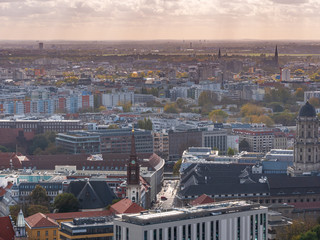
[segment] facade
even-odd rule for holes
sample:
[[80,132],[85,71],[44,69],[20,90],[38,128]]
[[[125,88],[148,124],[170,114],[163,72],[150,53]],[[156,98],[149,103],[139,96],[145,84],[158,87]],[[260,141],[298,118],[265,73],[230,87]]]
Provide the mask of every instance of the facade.
[[59,225],[53,220],[49,218],[45,215],[41,213],[38,213],[28,217],[25,219],[28,238],[30,240],[58,240],[59,238],[58,231]]
[[19,195],[17,197],[19,203],[25,203],[29,201],[29,196],[36,187],[38,185],[39,185],[44,188],[47,192],[48,197],[50,197],[50,202],[53,203],[54,198],[59,194],[63,193],[63,187],[61,182],[41,182],[37,183],[27,182],[21,182],[18,186],[19,191]]
[[249,151],[252,152],[264,152],[264,153],[269,151],[273,148],[274,138],[274,134],[273,130],[269,129],[262,128],[258,128],[256,129],[234,129],[233,132],[239,135],[239,142],[241,142],[244,138],[249,144]]
[[316,98],[320,99],[320,91],[305,91],[304,94],[304,102],[306,102],[311,98]]
[[[97,154],[98,153],[130,153],[131,145],[131,129],[109,129],[107,130],[85,131],[71,131],[64,134],[58,134],[56,138],[56,144],[67,151],[74,154],[83,153]],[[147,130],[136,130],[135,133],[136,149],[138,153],[153,153],[153,139],[152,132]]]
[[220,153],[224,155],[227,154],[227,131],[218,129],[220,130],[204,131],[202,133],[202,146],[205,147],[209,147],[212,149],[217,149],[219,152]]
[[114,219],[114,228],[115,240],[123,240],[127,239],[134,240],[167,240],[171,239],[179,240],[188,239],[192,240],[203,239],[207,239],[228,240],[233,239],[246,240],[250,239],[267,240],[267,235],[268,223],[267,208],[251,202],[243,201],[229,201],[224,202],[200,205],[189,208],[184,208],[172,210],[165,212],[150,212],[128,215],[123,215],[119,218]]
[[169,159],[172,160],[178,160],[182,155],[184,150],[185,150],[189,147],[201,147],[202,145],[202,131],[201,131],[197,129],[190,129],[192,130],[182,131],[170,131],[168,132],[169,138]]
[[307,172],[320,172],[320,160],[319,155],[320,145],[318,132],[319,124],[319,120],[317,117],[314,107],[307,102],[300,110],[296,122],[297,132],[295,141],[294,146],[294,163],[293,168],[289,168],[288,171],[293,175],[300,175]]
[[166,159],[168,157],[169,153],[169,138],[168,133],[157,132],[153,132],[153,152],[162,157]]
[[113,228],[112,217],[95,217],[90,218],[77,218],[70,222],[62,222],[59,231],[59,240],[79,240],[88,239],[95,240],[99,239],[108,240],[113,240]]
[[81,126],[80,120],[0,120],[0,129],[20,129],[24,131],[25,132],[34,132],[38,134],[41,134],[47,132],[54,132],[61,133],[69,131],[82,129],[82,124]]
[[134,92],[116,92],[112,93],[102,94],[102,105],[108,108],[112,108],[113,107],[118,106],[121,104],[127,103],[131,103],[133,106],[135,98],[134,97]]

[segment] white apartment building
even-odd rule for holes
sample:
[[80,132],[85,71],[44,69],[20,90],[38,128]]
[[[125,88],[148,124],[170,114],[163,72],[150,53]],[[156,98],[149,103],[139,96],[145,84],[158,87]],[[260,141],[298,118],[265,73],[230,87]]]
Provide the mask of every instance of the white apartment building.
[[310,98],[319,98],[320,100],[320,91],[305,91],[304,94],[304,102],[308,101]]
[[259,204],[246,201],[226,201],[224,202],[214,203],[194,206],[190,208],[173,209],[165,212],[143,212],[138,214],[124,215],[114,219],[114,239],[117,240],[208,240],[247,240],[251,239],[262,240],[267,240],[268,218],[268,209]]
[[134,104],[134,92],[116,92],[112,93],[102,94],[102,102],[103,106],[108,107],[114,107],[120,105],[118,104],[129,103]]

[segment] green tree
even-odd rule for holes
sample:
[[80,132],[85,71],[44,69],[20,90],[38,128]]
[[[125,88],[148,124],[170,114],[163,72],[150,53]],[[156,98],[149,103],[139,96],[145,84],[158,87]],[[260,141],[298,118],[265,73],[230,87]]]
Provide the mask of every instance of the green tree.
[[111,124],[106,128],[109,129],[119,129],[119,126],[116,124]]
[[217,95],[214,93],[210,91],[205,91],[201,93],[198,99],[198,105],[203,107],[204,106],[208,104],[211,106],[217,105],[216,104],[218,101]]
[[287,111],[283,111],[285,112],[277,113],[273,114],[271,117],[276,124],[281,124],[285,126],[291,126],[295,125],[295,120],[296,114],[293,114]]
[[16,222],[17,218],[18,215],[20,210],[22,207],[23,206],[15,205],[14,206],[10,206],[9,211],[10,211],[10,215],[11,215],[13,221]]
[[234,148],[233,150],[230,146],[227,151],[227,153],[229,156],[233,156],[235,153]]
[[57,209],[58,212],[74,212],[78,211],[79,207],[79,203],[78,200],[73,194],[69,193],[62,193],[55,197],[54,204],[54,208]]
[[214,122],[225,122],[228,117],[228,114],[222,110],[220,109],[216,110],[214,110],[209,113],[209,118]]
[[169,113],[178,113],[178,108],[176,103],[167,103],[164,107],[164,112]]
[[123,112],[131,112],[131,110],[132,104],[129,102],[125,102],[127,103],[120,103],[119,106],[122,106],[123,110]]
[[320,102],[319,98],[313,97],[314,98],[310,98],[308,101],[311,105],[315,107],[315,108],[320,107]]
[[138,126],[140,129],[151,130],[152,130],[152,121],[149,119],[144,118],[144,120],[139,120],[138,122]]
[[173,175],[179,175],[180,173],[180,168],[182,163],[182,159],[180,159],[174,164],[173,169]]
[[50,212],[47,206],[39,205],[31,205],[27,208],[26,215],[26,216],[30,216],[40,212],[41,213],[45,214],[50,213]]
[[8,148],[7,148],[4,146],[0,145],[0,152],[8,152]]
[[47,194],[47,192],[42,186],[38,185],[36,185],[35,189],[31,192],[30,197],[30,202],[34,205],[50,206],[49,205],[49,198]]
[[303,101],[304,99],[304,92],[303,88],[297,88],[294,94],[297,100],[299,101]]

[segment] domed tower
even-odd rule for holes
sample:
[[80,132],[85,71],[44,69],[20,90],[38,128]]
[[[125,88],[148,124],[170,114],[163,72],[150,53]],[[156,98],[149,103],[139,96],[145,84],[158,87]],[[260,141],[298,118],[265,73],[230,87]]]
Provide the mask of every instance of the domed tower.
[[294,146],[294,155],[293,175],[299,175],[305,172],[320,172],[320,164],[319,151],[320,149],[319,144],[318,131],[319,125],[319,121],[316,114],[315,108],[307,101],[306,104],[300,108],[299,114],[296,120],[296,136]]

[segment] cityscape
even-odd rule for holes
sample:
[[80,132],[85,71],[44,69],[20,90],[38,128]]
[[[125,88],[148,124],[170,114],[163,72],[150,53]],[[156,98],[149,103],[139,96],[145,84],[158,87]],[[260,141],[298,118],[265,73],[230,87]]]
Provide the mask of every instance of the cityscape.
[[121,2],[96,0],[22,1],[0,0],[0,127],[0,240],[297,240],[320,240],[320,42],[317,30],[320,6],[316,0],[206,1],[166,0],[162,1],[126,0]]

